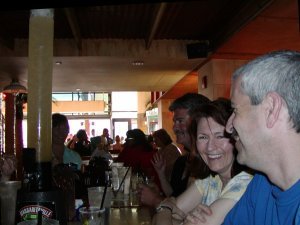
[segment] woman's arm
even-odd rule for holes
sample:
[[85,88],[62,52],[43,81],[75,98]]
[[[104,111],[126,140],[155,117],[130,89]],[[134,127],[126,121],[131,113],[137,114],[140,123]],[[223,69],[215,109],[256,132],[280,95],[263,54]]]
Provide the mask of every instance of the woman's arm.
[[[184,225],[195,225],[193,224],[202,225],[221,225],[224,219],[227,214],[236,203],[236,201],[232,199],[222,198],[221,198],[212,203],[209,207],[201,204],[188,214],[184,223]],[[210,209],[211,211],[211,215],[209,215],[210,213],[206,210]]]
[[186,214],[191,210],[197,206],[201,200],[201,196],[197,188],[195,183],[191,184],[188,189],[179,196],[177,198],[171,197],[172,198],[167,198],[160,203],[157,208],[157,212],[154,217],[152,223],[152,225],[163,225],[172,224],[172,221],[177,224],[181,224],[185,218]]
[[172,212],[169,210],[160,210],[162,211],[158,212],[153,216],[151,224],[154,225],[174,225],[172,221]]
[[[216,225],[222,223],[224,219],[227,214],[240,198],[244,193],[247,187],[253,176],[250,174],[243,172],[241,172],[230,180],[223,190],[219,198],[212,203],[209,208],[210,208],[213,214],[209,215],[202,209],[208,209],[208,207],[203,205],[198,206],[198,213],[196,209],[191,215],[187,217],[187,221],[191,221],[197,217],[199,221],[196,224]],[[195,223],[186,223],[186,225],[194,224]]]
[[173,190],[169,182],[168,182],[166,177],[165,174],[158,174],[158,175],[160,182],[162,190],[166,197],[170,197],[172,195],[173,191]]
[[176,206],[185,213],[187,213],[194,209],[199,203],[202,199],[202,195],[199,191],[194,181],[183,193],[176,198]]
[[172,195],[173,191],[172,187],[171,187],[170,183],[167,179],[165,172],[166,164],[166,162],[163,156],[158,152],[155,154],[154,155],[152,161],[151,161],[153,166],[157,173],[159,178],[162,190],[164,193],[166,197],[170,197]]

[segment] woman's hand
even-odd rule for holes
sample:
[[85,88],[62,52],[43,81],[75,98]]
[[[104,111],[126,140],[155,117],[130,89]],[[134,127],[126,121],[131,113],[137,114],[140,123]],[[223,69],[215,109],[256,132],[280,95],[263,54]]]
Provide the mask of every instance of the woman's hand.
[[153,166],[158,174],[163,173],[165,173],[166,163],[166,161],[164,157],[158,152],[156,153],[155,153],[151,162]]
[[206,222],[206,218],[211,215],[212,215],[212,211],[211,211],[210,207],[202,204],[200,204],[188,214],[184,222],[184,225],[188,225],[204,223]]

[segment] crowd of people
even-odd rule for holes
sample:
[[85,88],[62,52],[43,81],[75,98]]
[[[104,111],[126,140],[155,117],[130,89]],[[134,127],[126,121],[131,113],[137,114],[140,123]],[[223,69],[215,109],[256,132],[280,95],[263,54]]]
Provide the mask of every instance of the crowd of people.
[[[120,162],[154,181],[155,186],[140,184],[138,191],[140,203],[156,210],[152,221],[153,225],[186,224],[264,225],[300,224],[300,152],[297,148],[300,144],[300,52],[284,50],[272,52],[254,59],[237,69],[232,76],[231,91],[231,99],[220,98],[213,101],[200,94],[188,93],[174,100],[169,108],[173,115],[173,130],[177,140],[173,141],[165,129],[159,129],[150,136],[153,143],[149,142],[150,138],[140,129],[128,130],[124,144],[120,144],[120,137],[118,137],[113,149],[121,151],[115,161]],[[60,114],[53,114],[52,123],[53,164],[74,162],[79,170],[82,156],[108,157],[109,152],[107,146],[114,144],[108,134],[108,130],[104,129],[101,136],[88,140],[84,130],[80,130],[66,146],[65,141],[69,131],[69,126],[66,117]],[[3,158],[0,165],[2,181],[8,180],[15,167],[15,159]],[[178,148],[177,144],[183,145],[183,149]]]

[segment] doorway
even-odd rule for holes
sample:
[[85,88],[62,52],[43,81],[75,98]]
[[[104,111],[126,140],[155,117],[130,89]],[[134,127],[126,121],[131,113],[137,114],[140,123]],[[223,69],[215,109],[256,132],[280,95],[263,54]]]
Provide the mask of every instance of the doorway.
[[[131,119],[112,119],[113,131],[113,137],[115,138],[116,135],[119,135],[122,141],[124,142],[126,137],[126,134],[128,130],[132,129]],[[123,136],[123,140],[122,138]]]

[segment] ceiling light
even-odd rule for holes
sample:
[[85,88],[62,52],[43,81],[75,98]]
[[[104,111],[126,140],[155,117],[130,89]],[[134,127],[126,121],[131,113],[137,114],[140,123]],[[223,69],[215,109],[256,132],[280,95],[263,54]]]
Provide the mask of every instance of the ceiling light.
[[57,65],[61,65],[63,63],[60,61],[56,61],[55,64]]
[[134,66],[143,66],[144,65],[144,61],[140,60],[136,60],[131,63],[133,67]]

